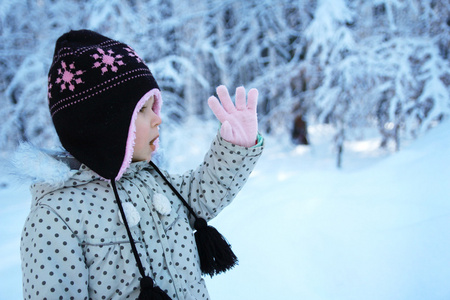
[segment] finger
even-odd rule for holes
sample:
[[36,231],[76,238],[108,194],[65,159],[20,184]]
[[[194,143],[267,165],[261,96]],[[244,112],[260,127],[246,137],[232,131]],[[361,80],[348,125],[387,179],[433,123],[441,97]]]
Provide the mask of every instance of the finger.
[[225,119],[225,115],[226,117],[227,113],[223,108],[216,97],[212,96],[208,99],[208,105],[216,117],[222,124]]
[[227,89],[224,85],[220,85],[216,90],[223,107],[228,113],[234,112],[236,109],[231,99]]
[[244,110],[246,107],[246,97],[245,88],[241,86],[236,89],[236,97],[235,102],[237,111],[238,110]]
[[257,108],[258,96],[259,94],[257,89],[253,88],[248,92],[247,106],[249,110],[256,112]]

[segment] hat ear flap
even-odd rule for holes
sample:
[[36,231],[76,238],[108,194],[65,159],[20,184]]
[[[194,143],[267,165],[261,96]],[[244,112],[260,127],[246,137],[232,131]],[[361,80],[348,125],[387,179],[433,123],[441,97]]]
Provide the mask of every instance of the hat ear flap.
[[[134,150],[136,135],[136,124],[135,124],[137,117],[138,113],[148,100],[153,96],[155,100],[154,101],[153,110],[154,108],[155,113],[159,115],[161,108],[161,95],[159,89],[155,88],[148,92],[143,96],[141,98],[136,105],[133,112],[129,128],[128,133],[126,144],[126,149],[123,162],[117,175],[115,180],[119,180],[123,174],[130,165],[132,161]],[[155,143],[157,149],[159,144]],[[157,105],[155,108],[155,103]]]

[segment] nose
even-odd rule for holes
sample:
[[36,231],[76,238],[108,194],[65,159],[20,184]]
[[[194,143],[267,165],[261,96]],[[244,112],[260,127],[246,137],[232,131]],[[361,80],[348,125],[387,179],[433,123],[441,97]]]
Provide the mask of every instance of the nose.
[[151,124],[152,127],[156,127],[160,125],[162,122],[162,121],[161,117],[157,114],[153,112],[153,114]]

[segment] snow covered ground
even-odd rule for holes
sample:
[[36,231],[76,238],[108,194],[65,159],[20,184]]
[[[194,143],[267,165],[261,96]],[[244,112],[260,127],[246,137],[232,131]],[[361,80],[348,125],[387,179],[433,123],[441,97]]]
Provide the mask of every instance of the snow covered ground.
[[[314,147],[293,147],[270,138],[266,138],[266,149],[250,180],[231,206],[211,223],[229,240],[241,263],[232,271],[207,280],[212,299],[292,299],[315,300],[323,299],[442,300],[450,298],[450,122],[448,121],[406,146],[398,153],[387,155],[374,147],[376,143],[369,141],[349,144],[345,153],[342,170],[335,169],[335,160],[329,145],[327,130],[315,128],[311,136]],[[0,189],[1,208],[0,213],[0,299],[21,299],[21,282],[19,248],[20,232],[29,208],[29,196],[26,188],[10,187]],[[199,163],[214,133],[213,126],[198,126],[190,124],[191,131],[171,136],[163,144],[171,145],[174,140],[186,150],[165,147],[164,156],[168,170],[180,172]]]

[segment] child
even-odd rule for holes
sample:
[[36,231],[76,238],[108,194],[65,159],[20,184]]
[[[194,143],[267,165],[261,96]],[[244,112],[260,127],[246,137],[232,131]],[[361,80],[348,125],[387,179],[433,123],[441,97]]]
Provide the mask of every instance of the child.
[[[233,267],[235,256],[215,231],[206,225],[205,220],[210,220],[229,204],[242,187],[262,152],[262,139],[257,132],[256,104],[258,95],[255,89],[249,91],[247,104],[244,87],[236,89],[236,106],[232,103],[226,87],[221,86],[216,89],[222,104],[213,96],[207,102],[223,125],[200,167],[181,176],[172,176],[160,171],[150,160],[158,144],[161,102],[160,89],[148,68],[131,47],[88,30],[67,32],[58,39],[48,79],[49,108],[55,128],[62,144],[69,154],[57,159],[41,153],[37,154],[39,164],[46,164],[50,174],[32,185],[32,207],[24,227],[21,244],[24,299],[145,299],[210,299],[201,272],[212,275]],[[205,255],[203,243],[217,238],[221,244],[215,257],[210,259],[210,265],[202,265]],[[223,260],[232,260],[221,266]]]

